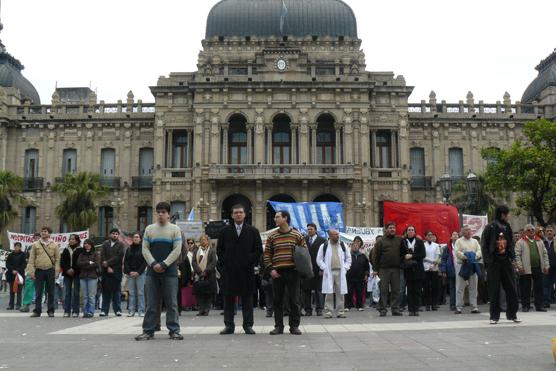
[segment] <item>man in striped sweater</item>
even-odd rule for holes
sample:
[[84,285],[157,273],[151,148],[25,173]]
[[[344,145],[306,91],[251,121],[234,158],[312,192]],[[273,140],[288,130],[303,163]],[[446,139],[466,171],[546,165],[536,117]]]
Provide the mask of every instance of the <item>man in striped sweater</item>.
[[166,306],[166,325],[169,331],[170,340],[183,340],[180,330],[177,307],[178,278],[176,262],[181,253],[182,239],[181,230],[176,225],[169,222],[170,216],[170,204],[166,202],[161,202],[156,205],[157,223],[149,225],[144,232],[142,251],[148,266],[145,288],[146,300],[146,311],[143,323],[143,333],[134,339],[138,341],[152,339],[159,320],[158,308],[160,300],[160,295],[163,295]]
[[294,255],[295,245],[300,246],[307,247],[304,237],[301,233],[289,226],[290,220],[290,214],[286,211],[277,211],[274,220],[278,229],[269,235],[266,244],[264,254],[264,261],[265,267],[269,270],[273,280],[274,300],[273,305],[275,321],[275,328],[269,333],[272,335],[283,334],[284,327],[283,318],[283,309],[284,293],[287,286],[288,292],[288,299],[290,306],[289,323],[290,329],[290,333],[296,335],[302,335],[299,329],[300,319],[300,306],[299,302],[300,284],[300,278],[298,273],[295,268]]

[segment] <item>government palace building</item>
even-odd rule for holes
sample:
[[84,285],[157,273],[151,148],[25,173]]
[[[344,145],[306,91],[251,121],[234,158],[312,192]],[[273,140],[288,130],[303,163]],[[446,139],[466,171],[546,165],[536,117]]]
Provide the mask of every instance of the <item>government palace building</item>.
[[454,180],[464,179],[470,171],[481,174],[487,166],[479,151],[487,147],[505,148],[521,137],[523,123],[542,117],[553,120],[556,116],[556,51],[537,65],[538,75],[517,102],[506,93],[498,102],[476,101],[470,92],[464,101],[447,103],[431,93],[428,101],[409,103],[413,88],[401,74],[369,71],[357,31],[356,14],[341,0],[222,0],[208,14],[205,35],[195,71],[169,73],[150,88],[155,103],[136,101],[131,90],[123,101],[104,102],[90,88],[55,88],[50,102],[42,102],[32,83],[22,75],[23,65],[0,44],[0,170],[9,170],[24,178],[25,203],[9,229],[30,234],[45,224],[63,232],[65,228],[54,211],[62,199],[52,188],[67,172],[100,172],[101,182],[112,190],[98,204],[99,221],[91,230],[92,235],[105,236],[114,223],[128,231],[142,230],[153,219],[153,204],[167,200],[182,220],[195,207],[196,217],[202,221],[229,219],[232,204],[244,204],[250,222],[263,232],[274,224],[266,201],[299,202],[326,201],[343,202],[345,224],[357,226],[382,226],[382,204],[387,200],[406,202],[443,202],[439,178],[447,172]]

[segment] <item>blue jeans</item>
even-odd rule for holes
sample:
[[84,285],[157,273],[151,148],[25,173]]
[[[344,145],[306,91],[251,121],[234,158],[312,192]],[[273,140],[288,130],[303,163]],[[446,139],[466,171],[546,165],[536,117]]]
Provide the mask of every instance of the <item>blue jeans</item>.
[[64,313],[72,313],[78,314],[80,305],[80,281],[78,277],[72,277],[64,276]]
[[166,325],[170,333],[180,333],[180,328],[178,320],[177,304],[178,282],[178,278],[173,276],[159,275],[155,276],[151,275],[147,275],[145,284],[146,302],[146,311],[142,326],[144,333],[153,334],[159,322],[159,305],[162,294],[166,307]]
[[448,276],[447,279],[449,292],[450,298],[450,306],[455,308],[456,304],[456,280],[455,276],[452,277]]
[[544,304],[547,305],[551,304],[554,299],[554,287],[556,284],[556,269],[553,269],[555,270],[551,272],[548,275],[544,275],[543,279],[544,295]]
[[129,303],[128,301],[129,309],[129,313],[134,312],[145,313],[145,302],[144,295],[146,275],[144,271],[142,274],[135,278],[129,276],[127,281],[129,292]]
[[97,290],[97,279],[92,279],[89,278],[80,280],[80,285],[83,290],[83,296],[84,300],[83,311],[86,314],[94,314],[95,310],[95,297]]

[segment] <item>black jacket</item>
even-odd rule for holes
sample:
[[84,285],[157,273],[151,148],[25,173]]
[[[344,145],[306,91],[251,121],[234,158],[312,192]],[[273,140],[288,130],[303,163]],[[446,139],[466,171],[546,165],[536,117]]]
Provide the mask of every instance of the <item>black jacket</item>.
[[[481,237],[481,246],[483,261],[486,267],[487,266],[496,260],[503,260],[508,259],[514,262],[515,258],[515,253],[512,229],[508,223],[496,220],[485,227]],[[505,255],[498,254],[497,249],[497,243],[500,233],[502,233],[507,242]]]
[[363,282],[364,278],[369,275],[369,261],[364,253],[359,253],[357,254],[352,251],[351,254],[351,265],[350,269],[346,272],[347,282]]
[[143,256],[142,251],[142,245],[138,245],[132,244],[126,251],[124,259],[124,273],[128,275],[132,272],[136,272],[141,274],[146,270],[147,264]]
[[61,254],[60,267],[62,272],[65,276],[72,277],[65,273],[70,269],[74,270],[74,277],[79,278],[79,268],[77,263],[79,256],[82,252],[83,248],[79,246],[75,247],[70,260],[70,254],[69,250],[71,247],[69,246],[63,250]]
[[553,240],[551,246],[549,246],[548,240],[544,240],[545,247],[547,251],[549,259],[550,269],[550,273],[556,272],[556,250],[555,252],[556,244],[556,240]]
[[217,251],[218,260],[217,267],[221,275],[221,292],[225,295],[241,296],[253,294],[255,287],[255,277],[254,268],[259,262],[260,256],[262,253],[262,243],[259,231],[254,227],[244,224],[240,236],[238,236],[234,223],[225,227],[218,238]]
[[[102,249],[100,257],[100,261],[102,269],[102,274],[105,275],[109,274],[106,268],[110,267],[114,270],[114,274],[119,280],[122,276],[122,268],[124,253],[124,245],[119,241],[115,242],[113,246],[111,246],[111,240],[106,240],[102,245]],[[108,264],[108,267],[102,267],[102,264],[105,260]]]
[[186,287],[191,283],[192,279],[192,273],[191,264],[186,252],[182,254],[181,261],[178,266],[178,269],[180,273],[179,284],[180,288]]
[[6,261],[6,280],[9,282],[15,282],[15,276],[11,271],[15,270],[23,277],[25,277],[26,259],[26,254],[22,251],[18,253],[12,252],[7,256]]
[[311,279],[303,280],[301,284],[302,289],[307,290],[316,290],[320,291],[322,287],[322,278],[319,273],[320,273],[320,269],[316,261],[317,256],[319,248],[322,244],[326,242],[325,238],[318,236],[312,244],[309,243],[309,236],[306,236],[305,240],[311,256],[312,265],[313,269],[313,276]]
[[[99,254],[93,249],[88,252],[83,249],[82,253],[79,256],[77,263],[80,269],[80,279],[94,279],[98,278],[98,273],[100,265],[100,261]],[[89,263],[93,261],[93,264]]]
[[[426,249],[422,240],[416,238],[416,240],[413,251],[410,250],[408,246],[407,239],[402,239],[401,244],[400,252],[401,266],[404,271],[404,276],[407,281],[412,281],[423,280],[425,277],[425,273],[423,263],[423,261],[426,256]],[[404,256],[408,254],[414,255],[413,256],[410,263],[405,262]]]

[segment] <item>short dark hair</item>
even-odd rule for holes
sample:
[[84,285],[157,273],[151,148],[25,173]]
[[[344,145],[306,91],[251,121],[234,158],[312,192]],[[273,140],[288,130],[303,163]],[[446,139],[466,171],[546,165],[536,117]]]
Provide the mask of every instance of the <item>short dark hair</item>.
[[15,242],[14,244],[14,248],[17,246],[23,247],[22,246],[21,242]]
[[52,230],[51,228],[47,226],[43,226],[41,229],[41,232],[45,230],[49,232],[49,234],[52,234]]
[[359,236],[355,236],[353,240],[353,242],[358,241],[360,242],[362,248],[363,247],[364,243],[361,237]]
[[277,214],[280,213],[282,217],[286,218],[288,224],[290,223],[291,219],[290,213],[288,211],[284,210],[279,210],[275,213]]
[[157,204],[155,210],[157,212],[162,210],[166,210],[168,214],[171,210],[171,205],[167,202],[163,201]]
[[81,242],[79,235],[75,234],[71,234],[70,237],[70,238],[74,237],[76,241],[80,246]]
[[390,226],[392,226],[390,225],[396,226],[396,223],[393,221],[391,221],[387,223],[386,224],[384,228],[386,229]]
[[120,233],[119,229],[114,227],[114,229],[113,227],[110,231],[110,234],[115,233],[121,234]]
[[510,213],[508,206],[504,205],[500,205],[496,207],[495,212],[495,219],[500,220],[502,215],[504,214],[506,215]]
[[95,248],[95,247],[94,243],[92,239],[86,239],[83,243],[83,247],[84,249],[86,244],[87,244],[91,246],[93,251]]
[[234,210],[242,209],[244,212],[245,213],[246,211],[245,206],[241,204],[237,204],[233,205],[231,209],[231,210],[233,214]]
[[316,231],[317,230],[317,226],[313,223],[309,223],[308,225],[307,223],[307,228],[309,227],[313,227]]

